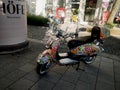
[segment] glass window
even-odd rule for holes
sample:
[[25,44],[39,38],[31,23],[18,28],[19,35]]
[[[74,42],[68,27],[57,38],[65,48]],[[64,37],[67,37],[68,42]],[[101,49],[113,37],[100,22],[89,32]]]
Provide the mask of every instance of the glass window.
[[73,2],[80,2],[80,0],[70,0]]

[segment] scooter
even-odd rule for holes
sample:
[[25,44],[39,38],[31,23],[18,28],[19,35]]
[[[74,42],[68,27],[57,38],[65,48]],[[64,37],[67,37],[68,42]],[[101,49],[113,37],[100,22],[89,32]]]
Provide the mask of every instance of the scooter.
[[61,45],[61,41],[64,40],[60,38],[64,38],[64,37],[61,32],[60,30],[57,30],[56,34],[55,32],[54,35],[50,35],[52,36],[52,39],[48,40],[47,45],[46,43],[46,48],[42,53],[38,55],[37,61],[37,65],[36,70],[38,74],[43,75],[49,71],[50,67],[51,67],[53,62],[55,62],[55,63],[60,65],[61,66],[66,65],[64,66],[73,65],[77,65],[76,70],[79,70],[80,62],[84,62],[85,64],[89,64],[93,62],[98,54],[101,53],[102,49],[101,43],[98,41],[96,41],[92,43],[88,43],[78,46],[77,46],[74,48],[70,48],[69,52],[63,53],[59,53],[59,48]]

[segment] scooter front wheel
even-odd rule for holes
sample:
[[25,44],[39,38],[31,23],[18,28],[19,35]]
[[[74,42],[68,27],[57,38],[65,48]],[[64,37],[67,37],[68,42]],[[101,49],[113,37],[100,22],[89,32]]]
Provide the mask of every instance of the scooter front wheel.
[[40,75],[46,74],[47,73],[49,68],[47,68],[47,63],[43,64],[41,64],[37,63],[36,72]]

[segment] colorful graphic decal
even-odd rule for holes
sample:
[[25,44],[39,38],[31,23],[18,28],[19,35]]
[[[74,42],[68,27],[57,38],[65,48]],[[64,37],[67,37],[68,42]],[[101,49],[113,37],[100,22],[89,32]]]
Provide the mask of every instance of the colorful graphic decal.
[[99,47],[94,44],[90,43],[89,44],[85,44],[77,47],[71,50],[71,52],[78,55],[78,54],[81,55],[79,54],[86,55],[92,55],[98,53],[100,53],[100,51]]
[[57,18],[61,18],[63,13],[65,17],[65,8],[57,8],[56,12],[56,16]]

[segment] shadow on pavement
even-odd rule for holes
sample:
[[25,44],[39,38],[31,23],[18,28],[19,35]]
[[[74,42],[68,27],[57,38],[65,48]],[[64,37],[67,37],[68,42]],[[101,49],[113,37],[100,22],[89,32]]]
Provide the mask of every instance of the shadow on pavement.
[[104,47],[105,51],[103,52],[110,54],[116,55],[119,56],[120,54],[120,38],[112,36],[111,36],[107,38],[106,38],[104,42]]

